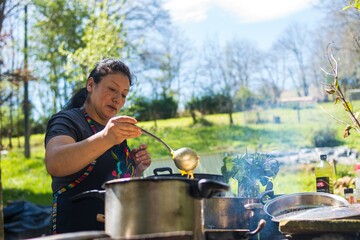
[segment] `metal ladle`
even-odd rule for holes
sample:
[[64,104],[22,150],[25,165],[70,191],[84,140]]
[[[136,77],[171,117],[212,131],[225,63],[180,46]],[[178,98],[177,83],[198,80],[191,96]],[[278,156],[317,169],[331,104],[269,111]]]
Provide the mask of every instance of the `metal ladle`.
[[172,156],[172,158],[174,161],[177,168],[185,172],[193,177],[192,172],[197,166],[199,162],[199,157],[196,153],[196,152],[189,148],[181,148],[174,151],[173,149],[162,140],[158,137],[151,133],[139,127],[143,133],[144,133],[152,137],[164,145],[168,150]]

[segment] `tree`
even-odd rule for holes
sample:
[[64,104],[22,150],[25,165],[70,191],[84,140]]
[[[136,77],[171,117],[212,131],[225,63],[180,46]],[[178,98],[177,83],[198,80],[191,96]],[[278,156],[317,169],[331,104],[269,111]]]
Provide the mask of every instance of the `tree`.
[[[317,46],[323,46],[320,48],[322,59],[320,67],[327,65],[327,58],[324,50],[329,43],[332,43],[332,47],[336,57],[339,59],[339,63],[341,66],[341,71],[338,72],[338,78],[346,95],[347,89],[354,88],[360,88],[360,69],[358,65],[360,58],[360,31],[359,27],[360,21],[360,16],[359,12],[351,8],[346,10],[342,10],[344,7],[344,2],[333,0],[320,3],[316,6],[324,12],[326,21],[319,28],[318,32],[322,34],[318,37],[323,41],[319,40]],[[356,3],[353,0],[352,3]]]
[[267,99],[272,105],[276,105],[278,102],[282,92],[284,91],[285,85],[287,78],[286,64],[287,60],[283,53],[272,47],[267,53],[264,53],[258,58],[259,76],[258,76],[261,87],[260,86],[261,96]]
[[253,76],[255,68],[255,60],[258,53],[255,47],[246,41],[241,41],[234,39],[233,41],[227,42],[223,49],[217,41],[210,41],[206,43],[203,52],[203,63],[200,74],[206,75],[206,80],[209,84],[207,90],[210,94],[213,90],[226,97],[228,101],[225,107],[229,116],[230,125],[234,124],[232,115],[234,111],[234,106],[237,94],[241,88],[245,88],[249,89],[250,81]]
[[[346,125],[343,136],[345,138],[349,136],[352,129],[353,129],[360,134],[360,126],[359,113],[353,107],[352,103],[349,101],[341,87],[339,75],[339,60],[334,57],[333,53],[333,49],[329,43],[326,49],[328,64],[330,66],[330,70],[326,70],[322,69],[326,74],[333,78],[325,83],[325,89],[326,93],[335,97],[335,104],[340,103],[342,104],[344,109],[347,113],[352,123],[351,124],[339,118],[328,113],[332,117],[339,122]],[[360,53],[360,49],[359,38],[360,36],[358,28],[353,28],[354,22],[358,24],[354,26],[358,26],[360,18],[360,14],[355,17],[356,20],[352,19],[354,21],[349,21],[350,18],[345,17],[346,23],[342,29],[343,30],[350,30],[351,35],[354,39],[356,49],[350,52]],[[360,9],[359,0],[350,1],[350,6],[343,8],[345,10],[351,7]],[[358,54],[356,60],[357,66],[359,62],[359,56]],[[346,41],[342,41],[343,47],[346,47],[345,43],[347,43]],[[349,58],[353,60],[350,54]],[[324,108],[323,111],[327,112]]]
[[[3,46],[4,40],[4,35],[3,31],[3,27],[5,20],[18,11],[19,11],[20,7],[21,1],[14,1],[0,0],[0,45]],[[4,227],[3,210],[3,192],[1,178],[1,165],[0,167],[0,239],[4,239],[4,230],[3,225]],[[0,62],[0,66],[2,66],[4,62],[3,60],[4,60],[2,55],[1,53]],[[3,72],[0,72],[1,76],[0,77],[1,80],[3,77]],[[2,102],[2,100],[6,100],[7,99],[1,97],[1,104]],[[2,120],[0,117],[0,124],[2,127]],[[0,150],[2,150],[2,143],[0,146]],[[0,103],[0,110],[1,112],[1,108],[2,104],[1,105]],[[2,97],[2,93],[1,88],[0,91]],[[0,161],[1,159],[1,152],[0,154]],[[0,84],[1,86],[1,81]]]
[[[172,29],[168,28],[163,30],[160,34],[151,36],[152,41],[145,42],[140,48],[139,54],[141,65],[143,69],[140,73],[141,77],[147,80],[147,84],[143,83],[142,89],[147,89],[150,94],[151,103],[163,103],[163,105],[168,101],[172,102],[167,107],[171,107],[171,116],[176,116],[176,112],[173,114],[173,107],[175,107],[175,112],[178,108],[178,103],[181,97],[185,95],[184,91],[188,90],[185,86],[190,82],[186,66],[191,61],[190,52],[191,48],[189,46],[187,39],[185,39],[178,33]],[[166,116],[163,114],[153,114],[154,119],[156,125],[156,117]],[[153,109],[157,109],[157,105],[152,105]],[[153,42],[159,43],[154,46]],[[176,107],[172,104],[176,103]]]
[[84,44],[84,46],[78,48],[73,52],[65,50],[62,53],[68,60],[66,67],[68,79],[70,81],[80,83],[84,80],[86,80],[88,74],[97,61],[106,57],[123,58],[124,56],[127,43],[126,35],[127,33],[123,26],[123,18],[117,14],[109,15],[108,4],[107,0],[97,4],[98,11],[92,12],[89,19],[85,24],[83,36],[81,36],[81,39]]
[[68,60],[67,56],[62,52],[74,52],[85,44],[82,38],[84,31],[83,22],[89,19],[89,8],[85,4],[86,2],[78,0],[73,1],[59,0],[54,1],[44,0],[33,0],[33,7],[36,13],[32,15],[37,21],[33,24],[31,39],[33,42],[31,52],[35,59],[41,63],[40,65],[34,65],[33,67],[40,66],[36,70],[43,84],[49,86],[50,92],[43,98],[44,102],[42,106],[43,112],[39,113],[46,119],[59,110],[66,102],[69,94],[68,89],[74,86],[69,86],[67,77],[64,67]]
[[288,27],[288,28],[280,39],[279,39],[276,47],[284,50],[287,54],[289,63],[287,68],[290,78],[292,79],[296,89],[299,96],[308,96],[309,94],[310,80],[308,76],[307,70],[308,66],[307,64],[307,60],[309,56],[309,52],[307,38],[307,31],[305,27],[295,24]]
[[355,8],[359,10],[360,12],[360,1],[358,0],[351,0],[349,3],[350,5],[344,7],[343,10],[346,10],[350,8]]

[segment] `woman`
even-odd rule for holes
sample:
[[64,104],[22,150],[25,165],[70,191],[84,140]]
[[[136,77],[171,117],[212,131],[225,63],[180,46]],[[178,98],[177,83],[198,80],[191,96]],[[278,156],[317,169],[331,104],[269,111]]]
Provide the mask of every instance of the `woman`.
[[144,143],[137,149],[129,150],[126,139],[141,136],[141,131],[136,125],[136,119],[126,116],[116,116],[124,105],[132,83],[132,75],[128,67],[122,61],[111,59],[99,61],[88,77],[86,87],[77,92],[70,100],[64,110],[54,115],[48,122],[45,139],[45,160],[46,168],[52,179],[53,200],[52,227],[52,234],[69,232],[93,230],[104,230],[104,224],[96,220],[96,215],[104,213],[104,203],[101,199],[93,198],[88,198],[81,201],[71,201],[71,197],[88,190],[101,189],[104,182],[112,179],[141,176],[144,171],[151,163],[151,159]]

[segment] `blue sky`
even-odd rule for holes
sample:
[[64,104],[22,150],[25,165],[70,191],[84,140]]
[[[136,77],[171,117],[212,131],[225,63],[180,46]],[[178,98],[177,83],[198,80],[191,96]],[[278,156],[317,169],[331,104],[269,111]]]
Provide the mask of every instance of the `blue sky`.
[[233,38],[246,39],[256,44],[260,49],[267,50],[273,43],[290,24],[294,22],[304,24],[309,27],[313,27],[320,18],[321,14],[317,9],[312,6],[315,0],[255,0],[182,0],[167,0],[165,6],[170,12],[173,22],[185,33],[186,37],[200,45],[206,38],[216,37],[222,41],[230,40]]

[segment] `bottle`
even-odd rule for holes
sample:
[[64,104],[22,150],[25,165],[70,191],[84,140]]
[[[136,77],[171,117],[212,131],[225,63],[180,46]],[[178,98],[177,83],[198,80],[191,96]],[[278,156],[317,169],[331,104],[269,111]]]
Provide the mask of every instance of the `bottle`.
[[355,203],[354,202],[354,197],[353,188],[348,188],[344,189],[344,191],[345,199],[351,204]]
[[355,180],[355,189],[354,193],[355,197],[355,201],[356,203],[360,203],[360,163],[356,163],[354,166]]
[[316,191],[318,192],[322,192],[329,193],[333,194],[333,187],[335,176],[334,168],[333,167],[327,160],[327,155],[320,155],[320,160],[319,164],[315,167],[316,185]]

